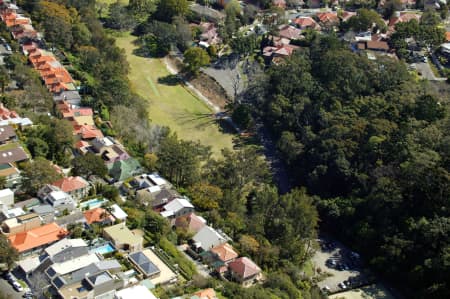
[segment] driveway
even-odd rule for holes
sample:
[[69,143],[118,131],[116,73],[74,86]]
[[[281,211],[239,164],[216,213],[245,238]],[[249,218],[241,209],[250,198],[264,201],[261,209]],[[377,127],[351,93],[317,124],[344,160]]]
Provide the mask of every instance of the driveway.
[[185,245],[179,245],[181,246],[177,246],[177,249],[184,254],[185,257],[193,263],[196,267],[198,274],[205,278],[211,278],[208,268],[208,267],[200,262],[193,259],[185,252]]
[[23,292],[19,292],[15,291],[11,285],[8,281],[1,277],[0,280],[0,294],[2,294],[4,298],[17,299],[21,299],[23,294]]

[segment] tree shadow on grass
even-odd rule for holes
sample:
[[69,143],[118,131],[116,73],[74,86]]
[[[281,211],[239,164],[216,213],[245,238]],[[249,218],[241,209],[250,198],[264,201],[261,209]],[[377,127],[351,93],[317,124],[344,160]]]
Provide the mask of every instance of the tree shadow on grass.
[[159,77],[158,79],[158,83],[170,86],[174,86],[179,84],[181,83],[181,79],[176,75],[171,74],[164,77]]

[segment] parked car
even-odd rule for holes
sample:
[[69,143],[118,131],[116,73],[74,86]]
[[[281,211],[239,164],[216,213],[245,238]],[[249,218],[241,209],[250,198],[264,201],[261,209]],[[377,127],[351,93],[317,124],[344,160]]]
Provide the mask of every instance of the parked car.
[[12,283],[13,288],[18,292],[22,292],[23,291],[23,287],[16,281]]
[[21,296],[24,298],[32,298],[33,297],[33,293],[31,291],[27,291]]
[[331,268],[332,268],[336,267],[336,261],[332,259],[328,259],[326,262],[326,265]]
[[325,285],[322,289],[322,291],[326,292],[324,293],[329,293],[331,290],[329,286]]
[[348,288],[347,287],[343,282],[339,282],[341,283],[338,283],[338,287],[344,290]]

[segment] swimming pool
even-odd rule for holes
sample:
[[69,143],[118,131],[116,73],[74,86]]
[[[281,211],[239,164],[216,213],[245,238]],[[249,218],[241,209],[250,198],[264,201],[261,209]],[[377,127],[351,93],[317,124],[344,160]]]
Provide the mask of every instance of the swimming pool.
[[104,203],[108,201],[105,199],[101,199],[95,198],[97,199],[93,199],[80,203],[80,207],[83,209],[86,208],[90,210],[91,209],[99,207]]
[[93,252],[104,255],[105,254],[113,252],[116,250],[114,246],[111,245],[113,244],[108,243],[94,249]]

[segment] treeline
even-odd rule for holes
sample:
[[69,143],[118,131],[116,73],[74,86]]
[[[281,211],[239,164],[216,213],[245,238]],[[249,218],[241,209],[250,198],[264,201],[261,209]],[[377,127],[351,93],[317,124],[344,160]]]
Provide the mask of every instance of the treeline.
[[427,82],[414,80],[403,63],[377,56],[377,61],[370,61],[365,56],[350,52],[347,47],[334,37],[315,37],[310,44],[284,63],[272,68],[249,88],[246,95],[247,102],[271,131],[296,185],[306,186],[311,193],[320,196],[317,202],[323,221],[324,228],[334,232],[366,256],[370,265],[385,277],[404,289],[409,298],[450,298],[449,276],[450,233],[450,150],[448,99],[437,95]]

